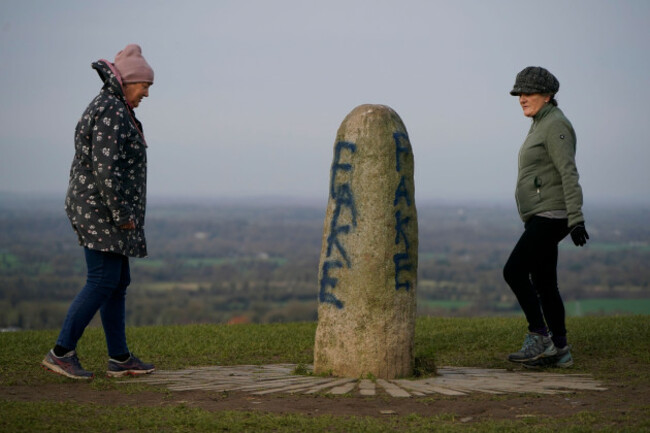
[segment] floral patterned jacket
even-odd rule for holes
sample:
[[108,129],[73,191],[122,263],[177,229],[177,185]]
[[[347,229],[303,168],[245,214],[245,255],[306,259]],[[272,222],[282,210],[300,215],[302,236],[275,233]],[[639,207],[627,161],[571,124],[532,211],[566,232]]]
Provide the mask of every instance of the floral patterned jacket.
[[[92,64],[104,83],[103,87],[84,112],[76,127],[75,134],[75,155],[71,166],[69,185],[65,202],[65,210],[74,230],[78,236],[79,244],[93,250],[113,252],[132,257],[146,257],[147,251],[144,231],[146,200],[146,180],[147,174],[146,145],[141,124],[136,118],[124,95],[119,74],[109,61],[100,60]],[[130,221],[135,221],[135,230],[124,230],[119,227]]]

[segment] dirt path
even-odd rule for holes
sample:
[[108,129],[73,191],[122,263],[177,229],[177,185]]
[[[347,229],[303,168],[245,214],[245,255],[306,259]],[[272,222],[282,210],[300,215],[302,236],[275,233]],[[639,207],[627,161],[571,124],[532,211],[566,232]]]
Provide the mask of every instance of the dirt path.
[[145,391],[132,394],[126,394],[117,390],[99,391],[92,389],[87,383],[51,384],[40,386],[14,386],[0,388],[0,392],[6,400],[25,401],[39,401],[72,402],[110,406],[144,406],[148,407],[182,405],[214,411],[238,410],[277,413],[295,413],[307,415],[346,415],[378,417],[392,415],[418,414],[424,416],[452,414],[459,419],[471,420],[494,419],[514,419],[529,416],[564,416],[586,411],[594,411],[617,415],[632,412],[635,404],[648,401],[650,389],[629,389],[622,387],[615,387],[606,392],[586,391],[565,394],[540,396],[520,395],[499,396],[477,393],[467,396],[435,396],[408,398],[395,398],[383,393],[373,397],[330,397],[287,394],[275,394],[256,396],[242,392],[186,391],[173,392]]

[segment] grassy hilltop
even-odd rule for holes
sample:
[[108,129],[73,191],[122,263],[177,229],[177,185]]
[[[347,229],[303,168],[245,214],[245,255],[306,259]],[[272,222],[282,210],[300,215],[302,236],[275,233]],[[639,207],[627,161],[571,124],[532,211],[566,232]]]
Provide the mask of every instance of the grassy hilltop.
[[[192,393],[179,397],[164,388],[138,384],[124,384],[101,377],[105,367],[105,342],[100,328],[89,328],[77,347],[84,367],[99,374],[92,383],[80,383],[43,372],[38,364],[56,339],[57,331],[29,331],[0,334],[0,431],[105,431],[138,432],[290,431],[313,432],[398,431],[402,432],[437,431],[650,431],[650,315],[570,318],[568,324],[576,366],[566,371],[552,371],[563,374],[589,374],[604,384],[608,391],[582,391],[559,395],[493,395],[477,393],[460,397],[431,396],[396,400],[387,397],[273,396],[266,401],[287,409],[269,412],[263,409],[264,405],[252,406],[245,396],[215,393],[202,397],[224,405],[228,410],[202,408]],[[313,362],[313,347],[316,322],[286,324],[194,325],[127,328],[131,349],[145,360],[153,361],[160,370],[177,369],[193,366],[283,363],[307,364]],[[418,319],[416,333],[416,357],[432,361],[437,365],[495,368],[514,368],[504,358],[507,353],[519,348],[525,329],[522,318],[423,318]],[[381,415],[379,410],[338,416],[328,411],[327,406],[344,408],[348,405],[394,407],[398,402],[400,409],[392,416]],[[531,415],[517,416],[494,412],[494,407],[529,407]],[[477,407],[485,406],[483,413],[469,419],[459,417],[460,409],[470,404]],[[144,403],[145,395],[161,401],[158,405]],[[238,399],[244,402],[241,407],[227,404]],[[58,398],[47,397],[53,388]]]

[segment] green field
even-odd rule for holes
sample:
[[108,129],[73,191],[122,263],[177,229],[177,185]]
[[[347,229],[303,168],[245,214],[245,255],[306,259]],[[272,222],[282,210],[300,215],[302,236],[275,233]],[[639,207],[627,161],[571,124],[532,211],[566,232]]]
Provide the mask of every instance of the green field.
[[48,273],[52,272],[52,266],[48,263],[22,263],[18,256],[5,252],[0,252],[0,273],[11,271],[25,271],[29,274],[34,275],[32,274]]
[[[230,265],[245,265],[260,262],[265,262],[280,266],[284,265],[287,261],[287,259],[280,257],[273,257],[259,256],[257,257],[244,257],[224,258],[220,257],[196,258],[179,259],[179,263],[183,266],[191,268],[211,267],[215,266]],[[148,259],[144,260],[133,261],[132,266],[135,270],[139,267],[146,268],[150,268],[154,269],[163,267],[169,265],[163,260]]]
[[572,316],[579,317],[587,315],[600,315],[623,314],[637,314],[646,315],[650,314],[650,298],[645,299],[589,299],[577,301],[570,301],[565,303],[567,315]]
[[19,261],[18,257],[10,253],[0,252],[0,271],[4,271],[13,269],[17,269],[19,265]]
[[458,301],[448,300],[450,301],[442,300],[418,300],[418,306],[424,306],[436,309],[451,310],[456,310],[472,305],[471,301]]
[[[588,299],[577,301],[571,301],[565,302],[565,307],[567,316],[572,317],[579,317],[593,315],[605,315],[628,314],[650,315],[650,298],[645,298],[641,299]],[[470,301],[456,301],[436,300],[418,299],[418,306],[424,306],[435,309],[452,312],[475,305]],[[518,315],[522,314],[519,309],[512,309],[512,304],[499,305],[502,309],[510,308],[511,314]],[[503,311],[498,314],[504,314]]]
[[[627,242],[623,243],[607,242],[590,242],[588,247],[596,251],[609,252],[632,251],[637,251],[646,253],[650,253],[650,245],[646,242]],[[573,246],[567,243],[563,243],[565,244],[561,244],[561,248],[567,249],[571,249]]]

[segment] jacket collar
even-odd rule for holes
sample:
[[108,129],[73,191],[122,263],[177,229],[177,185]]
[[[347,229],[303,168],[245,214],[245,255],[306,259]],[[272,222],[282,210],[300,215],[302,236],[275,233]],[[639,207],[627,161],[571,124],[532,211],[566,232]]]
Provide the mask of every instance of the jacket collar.
[[533,118],[533,122],[536,123],[540,121],[556,108],[553,104],[549,103],[546,103],[535,115]]
[[92,68],[95,69],[104,84],[104,89],[105,89],[116,96],[121,99],[131,108],[126,99],[123,88],[121,77],[119,73],[112,63],[106,60],[102,59],[92,63]]

